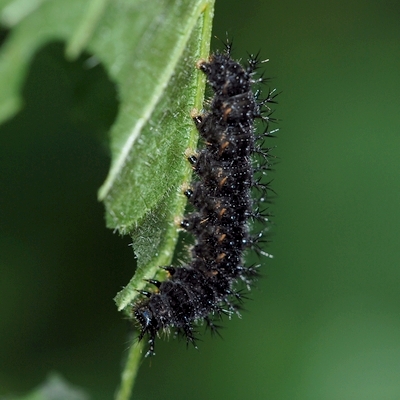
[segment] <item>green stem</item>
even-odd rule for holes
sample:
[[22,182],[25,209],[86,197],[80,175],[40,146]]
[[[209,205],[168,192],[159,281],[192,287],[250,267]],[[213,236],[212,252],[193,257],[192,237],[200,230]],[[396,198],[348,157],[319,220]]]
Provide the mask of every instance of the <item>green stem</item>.
[[[140,364],[143,347],[145,341],[138,342],[136,338],[133,338],[128,357],[121,379],[121,384],[115,396],[115,400],[128,400],[130,399],[136,377]],[[214,16],[214,0],[204,0],[198,10],[198,16],[197,14],[198,23],[202,25],[200,41],[201,41],[200,50],[200,58],[207,58],[209,53],[213,14]],[[203,75],[199,74],[198,90],[197,91],[195,103],[199,110],[203,104],[205,80]]]
[[129,400],[139,367],[140,363],[143,346],[143,341],[139,342],[136,340],[134,340],[129,350],[129,354],[127,360],[121,379],[121,384],[115,396],[115,400]]

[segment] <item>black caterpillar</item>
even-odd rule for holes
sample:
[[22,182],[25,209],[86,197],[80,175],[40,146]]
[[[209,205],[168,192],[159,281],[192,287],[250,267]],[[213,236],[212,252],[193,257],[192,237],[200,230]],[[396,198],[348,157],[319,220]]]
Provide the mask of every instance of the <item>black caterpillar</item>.
[[[265,201],[269,185],[261,182],[261,176],[270,168],[269,149],[264,149],[261,141],[275,132],[268,129],[268,124],[272,119],[268,103],[274,103],[275,92],[271,90],[263,101],[258,99],[259,91],[253,92],[252,88],[255,84],[264,82],[264,78],[254,79],[255,73],[261,62],[257,56],[250,56],[246,68],[231,58],[231,44],[227,44],[224,52],[211,55],[208,61],[199,61],[198,67],[207,77],[208,83],[214,92],[214,96],[208,103],[207,111],[200,115],[192,116],[205,147],[196,155],[188,158],[198,178],[185,193],[195,210],[181,222],[181,227],[195,235],[195,243],[191,251],[191,262],[181,267],[163,267],[170,275],[164,283],[153,279],[148,282],[158,288],[156,292],[140,291],[145,296],[134,308],[134,315],[141,327],[139,341],[147,334],[149,338],[149,349],[145,356],[154,355],[155,338],[160,331],[168,332],[172,328],[186,337],[187,341],[195,344],[195,324],[204,320],[213,333],[218,327],[213,321],[227,314],[238,313],[243,294],[233,286],[241,280],[248,288],[257,275],[257,266],[246,267],[243,263],[244,250],[251,247],[262,253],[259,247],[262,232],[255,236],[250,234],[249,221],[258,220],[265,223],[269,215],[255,204]],[[254,119],[266,121],[267,127],[262,134],[255,134]],[[251,195],[251,191],[255,186],[262,195],[255,201]],[[256,153],[262,161],[253,166],[252,157]]]

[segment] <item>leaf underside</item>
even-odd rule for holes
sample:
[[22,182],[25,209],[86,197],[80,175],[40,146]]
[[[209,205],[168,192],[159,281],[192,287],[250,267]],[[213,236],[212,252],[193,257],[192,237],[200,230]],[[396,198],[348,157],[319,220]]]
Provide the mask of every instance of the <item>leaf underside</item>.
[[190,117],[192,109],[201,109],[204,92],[204,80],[195,67],[196,61],[208,56],[214,0],[187,0],[178,2],[171,0],[68,0],[0,0],[0,23],[11,31],[0,51],[0,123],[11,117],[23,106],[20,92],[32,58],[41,47],[52,41],[65,41],[67,58],[75,59],[84,51],[91,54],[86,66],[101,62],[117,88],[120,102],[118,116],[110,132],[111,164],[109,173],[99,192],[99,199],[105,203],[107,226],[124,234],[131,234],[138,264],[137,274],[116,298],[118,309],[123,309],[131,303],[144,283],[143,278],[153,277],[161,266],[170,263],[178,236],[177,221],[181,218],[186,203],[181,188],[190,180],[191,170],[184,155],[196,148],[197,134]]

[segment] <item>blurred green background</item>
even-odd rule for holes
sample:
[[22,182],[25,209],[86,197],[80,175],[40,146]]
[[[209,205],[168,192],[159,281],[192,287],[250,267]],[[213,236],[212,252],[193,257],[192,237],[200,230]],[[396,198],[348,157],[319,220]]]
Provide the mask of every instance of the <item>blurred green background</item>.
[[[252,292],[241,320],[225,321],[222,340],[203,336],[197,351],[176,340],[159,341],[156,358],[143,360],[134,392],[134,399],[304,399],[311,400],[400,399],[400,270],[399,265],[400,201],[400,2],[390,1],[355,1],[321,2],[217,0],[214,34],[224,40],[226,31],[234,40],[236,58],[244,57],[261,49],[261,57],[270,59],[265,74],[273,78],[271,85],[281,91],[275,116],[281,119],[274,153],[279,157],[272,187],[279,193],[272,208],[275,218],[273,241],[268,249],[275,257],[264,264],[263,277]],[[101,67],[83,69],[87,55],[72,64],[64,60],[62,43],[52,43],[37,53],[24,88],[26,108],[0,128],[0,313],[0,394],[25,393],[43,381],[49,371],[57,371],[72,383],[85,389],[95,399],[112,399],[127,350],[130,328],[114,306],[112,297],[129,280],[135,264],[128,237],[123,239],[105,228],[103,206],[96,201],[96,191],[105,178],[110,161],[107,146],[107,131],[117,112],[116,90]]]

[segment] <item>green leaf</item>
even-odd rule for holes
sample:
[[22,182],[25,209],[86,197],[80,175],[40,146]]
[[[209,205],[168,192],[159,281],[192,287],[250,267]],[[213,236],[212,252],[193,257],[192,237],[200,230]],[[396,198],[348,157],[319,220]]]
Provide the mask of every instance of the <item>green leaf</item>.
[[116,299],[120,311],[133,301],[139,287],[144,285],[143,278],[154,276],[159,266],[170,263],[178,234],[175,221],[184,213],[185,201],[181,187],[190,180],[191,171],[184,153],[196,148],[197,135],[189,114],[195,108],[201,108],[204,91],[204,80],[195,67],[196,61],[208,56],[214,0],[186,0],[182,1],[162,0],[20,0],[4,1],[0,3],[0,18],[2,25],[13,29],[0,51],[0,123],[14,115],[22,106],[21,89],[31,60],[37,50],[49,41],[66,41],[66,57],[73,60],[84,50],[94,55],[86,61],[88,65],[101,62],[117,86],[120,103],[118,115],[110,133],[112,161],[108,176],[99,191],[99,199],[105,202],[107,225],[123,234],[131,234],[138,262],[138,273]]
[[[170,264],[178,235],[176,221],[182,216],[186,202],[181,188],[190,181],[191,170],[185,156],[185,151],[196,148],[197,134],[189,113],[195,108],[201,108],[204,91],[204,80],[195,67],[196,61],[208,55],[211,32],[212,4],[208,2],[191,2],[187,9],[175,13],[175,18],[168,21],[162,16],[163,23],[144,43],[141,39],[132,55],[132,68],[128,71],[131,90],[120,93],[123,100],[125,96],[130,101],[122,102],[119,116],[113,130],[112,143],[113,160],[109,175],[98,196],[105,201],[107,212],[107,223],[109,227],[116,228],[123,234],[131,234],[138,263],[137,272],[127,286],[117,295],[116,301],[120,311],[132,303],[138,292],[145,285],[144,278],[152,278],[159,270],[159,266]],[[135,58],[139,53],[143,59]],[[151,64],[151,69],[144,67]]]
[[12,397],[13,400],[88,400],[89,396],[81,389],[77,387],[72,385],[66,381],[60,376],[58,374],[52,373],[47,378],[45,382],[28,394],[20,397]]
[[[181,188],[190,181],[191,171],[185,155],[196,148],[197,132],[190,117],[192,109],[202,109],[205,80],[195,67],[197,60],[208,57],[214,0],[22,0],[0,0],[0,23],[12,31],[1,48],[0,57],[0,123],[11,117],[22,107],[21,89],[30,63],[36,51],[50,41],[64,41],[66,58],[75,59],[84,51],[92,55],[86,63],[89,67],[100,61],[117,87],[120,103],[118,115],[110,133],[110,143],[112,159],[109,173],[99,192],[99,199],[105,203],[107,225],[123,234],[131,234],[138,263],[137,272],[130,282],[116,297],[117,308],[127,310],[144,283],[144,277],[153,277],[161,266],[171,262],[178,235],[177,222],[183,214],[186,202]],[[136,375],[141,353],[141,343],[132,345],[117,397],[119,400],[128,399]],[[40,389],[28,398],[46,399]],[[47,386],[52,388],[63,386],[53,380]]]

